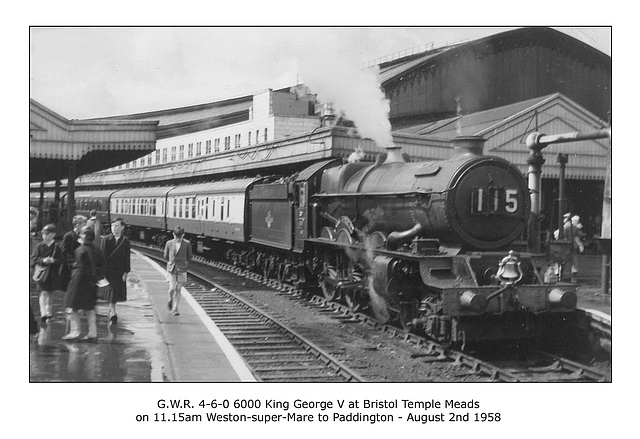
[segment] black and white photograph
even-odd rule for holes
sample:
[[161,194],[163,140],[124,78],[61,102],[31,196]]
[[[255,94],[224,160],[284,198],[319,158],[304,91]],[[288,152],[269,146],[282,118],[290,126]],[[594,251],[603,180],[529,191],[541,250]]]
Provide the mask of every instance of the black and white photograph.
[[[505,437],[525,428],[524,438],[555,431],[602,435],[622,409],[607,408],[599,421],[588,414],[613,397],[614,384],[624,384],[625,359],[613,360],[612,301],[612,33],[611,23],[576,25],[306,25],[48,24],[28,22],[29,46],[29,335],[25,383],[25,397],[47,405],[46,423],[78,421],[78,429],[95,429],[95,436],[205,434],[324,437],[328,434],[407,435],[443,434]],[[61,426],[52,437],[72,434]],[[617,282],[622,296],[632,292]],[[16,309],[27,302],[21,294]],[[580,425],[567,428],[568,418]]]

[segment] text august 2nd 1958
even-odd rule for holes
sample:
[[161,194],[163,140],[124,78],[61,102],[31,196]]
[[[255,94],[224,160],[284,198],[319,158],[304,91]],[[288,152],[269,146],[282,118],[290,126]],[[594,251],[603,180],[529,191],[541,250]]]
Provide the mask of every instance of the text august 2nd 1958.
[[240,423],[317,422],[377,423],[382,422],[411,422],[423,424],[449,422],[500,422],[502,418],[500,412],[480,410],[482,405],[476,400],[463,401],[452,399],[438,400],[434,399],[422,401],[403,399],[378,400],[366,399],[305,400],[301,399],[289,400],[267,399],[217,399],[193,401],[186,399],[159,399],[152,413],[136,415],[136,422],[201,422]]

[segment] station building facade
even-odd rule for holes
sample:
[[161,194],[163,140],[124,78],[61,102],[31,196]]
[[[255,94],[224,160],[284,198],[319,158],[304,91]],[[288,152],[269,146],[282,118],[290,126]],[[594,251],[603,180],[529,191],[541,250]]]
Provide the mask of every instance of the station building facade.
[[314,116],[316,97],[307,92],[304,87],[292,87],[280,90],[266,90],[255,94],[212,103],[180,108],[118,117],[130,120],[159,120],[158,140],[155,151],[143,157],[106,171],[119,171],[181,162],[259,145],[313,130],[319,126],[318,117]]

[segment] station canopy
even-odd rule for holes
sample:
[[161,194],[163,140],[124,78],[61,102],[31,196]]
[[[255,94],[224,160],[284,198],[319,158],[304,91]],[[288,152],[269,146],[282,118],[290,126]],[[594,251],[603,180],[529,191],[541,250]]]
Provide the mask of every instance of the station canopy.
[[69,120],[61,116],[30,98],[29,153],[29,183],[53,181],[68,178],[70,167],[75,163],[74,177],[91,173],[117,166],[147,155],[155,150],[158,121],[136,121],[100,119]]

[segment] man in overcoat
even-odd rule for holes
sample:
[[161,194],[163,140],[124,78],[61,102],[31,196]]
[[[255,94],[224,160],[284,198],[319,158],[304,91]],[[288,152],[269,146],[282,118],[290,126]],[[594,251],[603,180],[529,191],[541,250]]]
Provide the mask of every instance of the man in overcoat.
[[102,241],[102,249],[105,259],[105,275],[110,284],[112,292],[109,302],[109,316],[111,324],[116,324],[118,318],[116,310],[116,302],[123,302],[127,300],[127,277],[131,269],[130,262],[130,243],[127,237],[124,235],[125,223],[122,218],[116,218],[111,225],[111,229],[112,233],[106,236]]
[[187,240],[183,239],[184,235],[184,229],[180,226],[175,226],[173,233],[174,239],[167,242],[164,251],[164,258],[167,262],[167,279],[169,286],[168,308],[175,316],[179,315],[179,304],[181,296],[181,289],[187,278],[187,271],[192,255],[191,243]]

